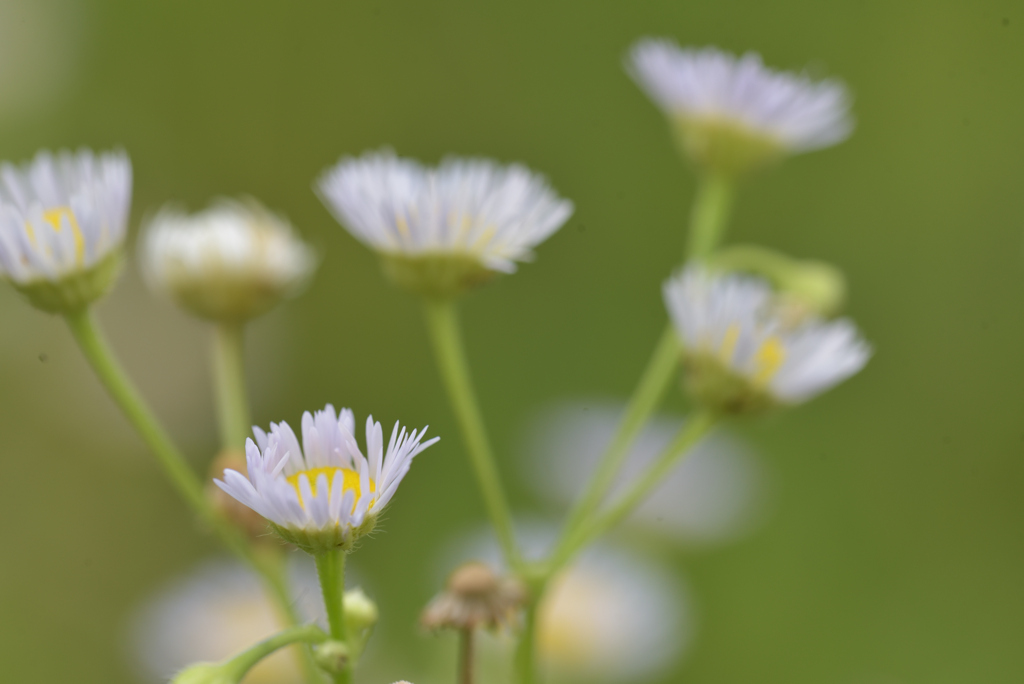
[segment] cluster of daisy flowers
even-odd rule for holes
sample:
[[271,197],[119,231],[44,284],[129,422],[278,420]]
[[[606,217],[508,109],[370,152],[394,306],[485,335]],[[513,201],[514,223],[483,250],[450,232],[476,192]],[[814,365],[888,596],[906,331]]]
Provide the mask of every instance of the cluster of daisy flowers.
[[[542,175],[522,165],[474,158],[448,158],[431,167],[384,150],[343,158],[316,179],[314,189],[332,215],[356,239],[377,253],[386,276],[395,284],[433,303],[446,302],[532,259],[534,249],[563,226],[575,209]],[[695,403],[715,415],[736,415],[804,402],[860,371],[872,353],[851,320],[827,318],[811,304],[794,309],[776,279],[741,274],[701,261],[686,266],[664,284],[664,303],[681,347],[684,386]],[[736,57],[715,49],[683,49],[668,40],[640,40],[627,56],[627,72],[665,113],[684,152],[706,178],[728,183],[786,156],[837,144],[853,131],[848,91],[840,82],[769,70],[756,53]],[[372,530],[417,456],[439,440],[395,423],[386,446],[381,424],[366,418],[364,450],[358,445],[353,411],[329,406],[301,417],[301,440],[285,421],[245,441],[245,469],[226,468],[215,486],[262,517],[281,538],[316,556],[323,580],[334,566],[319,564],[336,551],[347,551]],[[24,165],[0,164],[0,274],[40,309],[76,319],[111,288],[121,267],[131,199],[132,168],[126,153],[81,151],[40,154]],[[286,219],[251,200],[223,200],[193,215],[171,206],[148,220],[138,251],[147,283],[190,313],[218,324],[238,326],[268,311],[307,284],[318,262],[313,250],[299,238]],[[491,586],[502,616],[517,609],[522,594],[499,582],[480,582],[481,573],[464,575],[452,588]],[[436,604],[439,624],[473,612],[450,611],[445,603]]]

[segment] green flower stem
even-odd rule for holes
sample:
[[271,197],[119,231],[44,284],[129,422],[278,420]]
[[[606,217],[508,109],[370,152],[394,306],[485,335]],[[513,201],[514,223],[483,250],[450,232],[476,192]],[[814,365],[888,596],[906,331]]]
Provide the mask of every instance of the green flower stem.
[[224,674],[231,679],[227,681],[241,681],[245,674],[263,659],[284,647],[294,644],[315,644],[324,642],[329,638],[321,629],[314,625],[302,625],[288,628],[258,643],[224,663]]
[[492,523],[507,560],[513,568],[521,569],[522,562],[515,540],[510,510],[504,494],[494,456],[489,442],[473,387],[464,353],[456,308],[451,299],[426,299],[424,303],[427,322],[437,363],[462,432],[464,442]]
[[537,587],[537,591],[532,592],[524,610],[524,623],[515,654],[515,671],[517,684],[534,684],[538,681],[536,661],[537,639],[537,616],[539,603],[546,585],[542,584]]
[[[344,578],[345,552],[340,550],[332,550],[316,554],[314,558],[326,610],[331,639],[347,644],[347,631],[344,616]],[[335,684],[349,684],[351,680],[351,668],[347,667],[333,677]]]
[[692,210],[687,257],[690,260],[703,260],[711,255],[720,241],[726,225],[734,196],[734,183],[731,178],[720,173],[706,172],[700,181]]
[[[239,531],[213,510],[205,496],[202,484],[149,409],[113,355],[91,311],[84,309],[64,316],[74,338],[103,385],[154,454],[171,483],[195,514],[215,531],[229,549],[245,561],[259,573],[282,615],[287,617],[289,625],[297,624],[297,617],[283,577],[283,572],[256,555]],[[307,673],[311,684],[319,683],[319,675],[309,662]],[[309,661],[308,652],[303,660]]]
[[214,333],[213,358],[213,368],[215,391],[222,447],[229,449],[242,450],[251,427],[244,372],[243,349],[244,324],[223,322],[216,325]]
[[600,516],[584,531],[575,539],[568,555],[570,557],[577,551],[619,523],[633,511],[664,479],[692,449],[701,441],[717,422],[716,414],[705,409],[690,415],[673,440],[663,451],[656,460],[609,509]]
[[240,540],[211,509],[204,495],[202,484],[146,405],[113,355],[90,310],[84,309],[65,316],[73,336],[102,383],[146,443],[155,454],[165,473],[179,493],[193,510],[206,522],[231,539],[230,545],[235,547]]
[[[277,548],[256,549],[246,544],[246,558],[261,576],[265,591],[272,600],[279,623],[286,626],[298,625],[302,621],[288,588],[286,556]],[[313,661],[309,647],[298,646],[294,654],[303,673],[305,681],[309,684],[322,684],[325,679]]]
[[606,450],[585,491],[571,512],[563,529],[563,534],[552,558],[556,559],[567,557],[568,549],[580,529],[599,506],[613,485],[617,474],[629,453],[629,448],[661,400],[673,377],[679,360],[680,346],[675,332],[670,324],[664,331],[630,401],[617,431]]

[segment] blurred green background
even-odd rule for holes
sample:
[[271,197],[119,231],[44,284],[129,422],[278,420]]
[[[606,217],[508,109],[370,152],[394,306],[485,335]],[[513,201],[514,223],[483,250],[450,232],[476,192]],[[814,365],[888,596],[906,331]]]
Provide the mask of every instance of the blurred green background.
[[[389,422],[427,423],[445,439],[416,463],[380,534],[352,561],[381,606],[387,653],[380,677],[416,677],[434,644],[413,626],[418,610],[436,589],[431,549],[484,516],[430,358],[417,306],[383,282],[373,256],[339,228],[311,191],[312,178],[339,157],[385,146],[432,163],[449,152],[519,160],[544,173],[578,208],[570,222],[540,249],[537,262],[471,296],[464,307],[467,340],[483,403],[517,510],[540,510],[515,449],[526,420],[541,403],[572,396],[627,396],[665,321],[658,288],[677,260],[695,177],[676,156],[661,116],[622,72],[623,51],[640,35],[665,35],[687,44],[760,51],[770,65],[842,77],[855,93],[856,134],[837,148],[796,158],[743,186],[730,237],[840,264],[853,286],[849,309],[878,351],[864,373],[808,406],[739,428],[764,453],[775,482],[774,507],[754,535],[710,552],[663,551],[687,576],[700,611],[695,642],[668,682],[775,684],[1019,683],[1024,669],[1024,353],[1024,6],[987,0],[635,2],[198,2],[0,0],[0,158],[20,162],[40,148],[124,146],[135,164],[134,225],[169,199],[200,209],[215,195],[249,193],[287,215],[323,255],[309,292],[252,326],[248,353],[255,421],[297,420],[302,411],[332,401]],[[39,314],[4,287],[0,291],[0,668],[5,682],[137,682],[124,644],[127,616],[154,589],[216,551],[158,475],[153,461],[87,370],[59,320]],[[149,296],[131,270],[99,313],[126,365],[200,469],[216,449],[203,326]]]

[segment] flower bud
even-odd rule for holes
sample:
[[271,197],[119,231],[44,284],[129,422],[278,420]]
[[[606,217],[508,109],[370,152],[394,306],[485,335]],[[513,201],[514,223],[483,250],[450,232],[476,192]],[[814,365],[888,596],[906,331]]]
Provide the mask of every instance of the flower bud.
[[320,668],[333,675],[343,672],[348,665],[349,661],[349,650],[345,643],[339,641],[329,640],[314,646],[313,651],[314,660]]
[[375,625],[379,615],[377,605],[359,588],[358,588],[345,592],[343,605],[345,622],[350,634],[357,634]]
[[299,290],[313,270],[315,262],[312,250],[295,235],[286,220],[270,212],[253,200],[242,202],[222,200],[205,211],[189,216],[173,209],[164,209],[149,222],[140,249],[143,273],[152,288],[167,294],[181,306],[197,316],[220,322],[243,322],[266,312],[283,299]]

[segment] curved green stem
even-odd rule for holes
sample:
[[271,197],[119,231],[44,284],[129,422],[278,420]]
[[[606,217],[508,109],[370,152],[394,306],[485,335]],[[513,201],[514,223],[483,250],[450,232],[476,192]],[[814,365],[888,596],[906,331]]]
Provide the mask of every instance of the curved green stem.
[[224,448],[242,450],[251,427],[244,372],[243,347],[244,323],[220,323],[215,326],[213,352],[213,372],[221,441]]
[[[664,479],[713,427],[717,420],[716,414],[710,411],[702,410],[690,416],[686,421],[670,444],[666,447],[656,460],[613,505],[577,536],[570,545],[566,558],[570,557],[577,551],[619,523],[633,511]],[[556,567],[560,559],[555,559]]]
[[321,629],[314,625],[302,625],[288,628],[258,643],[227,661],[223,666],[224,674],[231,678],[227,681],[241,681],[245,674],[263,659],[284,647],[294,644],[315,644],[325,642],[328,637]]
[[565,556],[573,539],[578,533],[580,528],[598,508],[613,485],[617,474],[629,453],[629,448],[661,400],[671,381],[679,360],[680,346],[675,331],[671,326],[667,326],[661,337],[634,393],[630,400],[618,429],[608,446],[584,493],[571,511],[554,554],[555,558]]
[[456,308],[451,300],[426,299],[424,303],[426,317],[435,355],[451,404],[461,429],[466,448],[492,524],[507,560],[513,568],[519,569],[523,564],[515,540],[511,515],[501,483],[499,474],[472,384],[463,348]]
[[[70,331],[101,382],[133,426],[156,456],[159,464],[174,487],[194,513],[215,531],[226,546],[260,574],[269,593],[290,626],[297,623],[298,619],[281,572],[274,569],[256,555],[241,533],[212,508],[204,494],[203,485],[152,413],[117,361],[90,310],[86,309],[65,316]],[[321,680],[310,660],[307,652],[303,659],[308,681],[312,684],[316,684]]]
[[[331,638],[340,642],[347,643],[347,631],[344,616],[344,578],[345,552],[337,549],[316,554],[314,558],[327,615]],[[349,684],[351,680],[351,668],[347,667],[333,677],[335,684]]]
[[224,536],[231,546],[236,546],[240,540],[219,516],[214,513],[205,498],[202,484],[146,405],[111,352],[90,310],[86,309],[66,316],[66,320],[72,334],[100,380],[123,412],[158,459],[159,463],[175,488],[197,514]]
[[689,260],[703,260],[712,254],[720,241],[726,225],[734,194],[734,180],[724,175],[708,171],[701,179],[694,202],[691,218],[687,256]]

